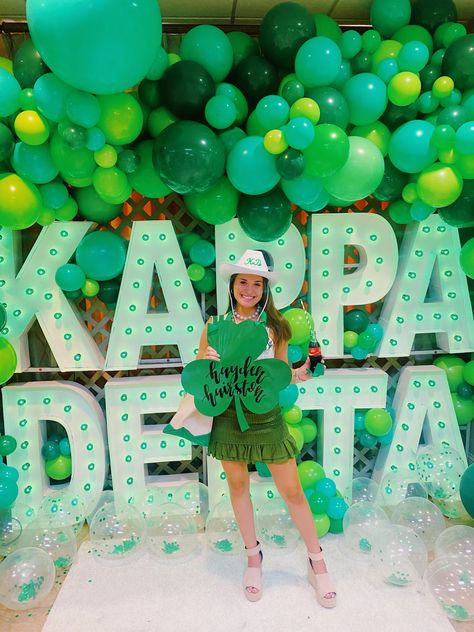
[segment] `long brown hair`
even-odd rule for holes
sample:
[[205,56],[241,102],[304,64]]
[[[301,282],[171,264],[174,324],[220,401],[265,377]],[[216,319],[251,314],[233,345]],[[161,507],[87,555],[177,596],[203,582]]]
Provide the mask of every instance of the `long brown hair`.
[[[288,322],[275,307],[270,287],[267,278],[263,277],[263,290],[262,297],[258,304],[263,311],[264,308],[267,316],[267,326],[272,330],[274,337],[274,344],[277,345],[283,342],[287,342],[291,337],[291,329]],[[233,274],[229,282],[229,286],[233,297],[233,289],[237,274]]]

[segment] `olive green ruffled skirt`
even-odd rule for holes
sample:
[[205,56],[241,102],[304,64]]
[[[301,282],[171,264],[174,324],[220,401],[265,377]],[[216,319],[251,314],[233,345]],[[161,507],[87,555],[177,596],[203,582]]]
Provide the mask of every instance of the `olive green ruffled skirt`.
[[250,428],[244,432],[240,429],[235,408],[231,406],[221,415],[214,418],[208,450],[209,454],[220,460],[254,463],[258,462],[269,463],[283,463],[290,459],[295,458],[298,453],[295,441],[289,432],[286,424],[281,415],[281,411],[279,405],[268,413],[260,414],[252,413],[243,407],[244,412]]

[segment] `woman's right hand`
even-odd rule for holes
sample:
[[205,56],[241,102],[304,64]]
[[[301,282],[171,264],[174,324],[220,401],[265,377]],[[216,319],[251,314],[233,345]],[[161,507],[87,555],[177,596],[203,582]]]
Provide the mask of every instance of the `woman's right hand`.
[[216,361],[220,361],[220,356],[216,350],[212,347],[211,346],[207,346],[204,357],[204,359]]

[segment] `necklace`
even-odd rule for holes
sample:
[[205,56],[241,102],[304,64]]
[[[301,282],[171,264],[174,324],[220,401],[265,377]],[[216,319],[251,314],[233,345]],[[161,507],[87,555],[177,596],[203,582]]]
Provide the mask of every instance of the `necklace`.
[[258,305],[256,309],[251,315],[247,316],[243,316],[238,313],[235,309],[231,310],[233,311],[234,320],[237,319],[241,321],[249,320],[253,320],[259,317],[261,309]]

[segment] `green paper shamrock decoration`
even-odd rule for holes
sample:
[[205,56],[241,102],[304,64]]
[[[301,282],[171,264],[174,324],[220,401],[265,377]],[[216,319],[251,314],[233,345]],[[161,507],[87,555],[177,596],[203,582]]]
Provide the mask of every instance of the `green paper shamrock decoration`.
[[237,325],[233,321],[221,319],[216,323],[209,323],[208,328],[208,342],[220,355],[221,361],[205,360],[195,360],[186,366],[182,374],[182,384],[185,391],[193,395],[196,407],[202,413],[209,416],[216,416],[223,413],[234,399],[239,425],[242,431],[248,430],[249,426],[242,408],[242,402],[252,413],[264,413],[270,411],[277,405],[279,392],[291,382],[291,371],[288,365],[279,359],[271,358],[256,360],[265,349],[268,342],[268,334],[263,322],[245,321]]

